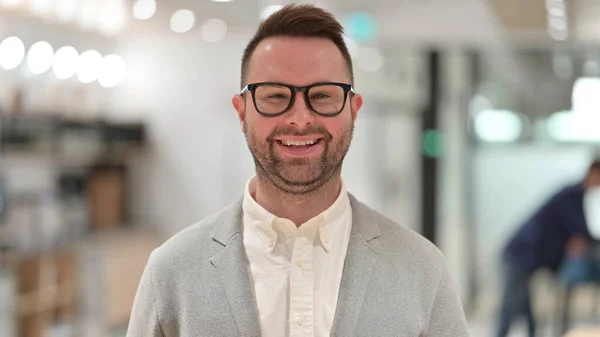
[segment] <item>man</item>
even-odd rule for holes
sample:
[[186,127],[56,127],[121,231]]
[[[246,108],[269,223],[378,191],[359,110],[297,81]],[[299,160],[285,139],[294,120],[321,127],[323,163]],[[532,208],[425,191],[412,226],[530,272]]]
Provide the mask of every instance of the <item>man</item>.
[[[596,160],[591,165],[583,181],[574,185],[568,186],[557,193],[538,210],[512,237],[504,251],[503,256],[506,276],[497,337],[506,337],[512,322],[519,314],[524,314],[528,324],[528,333],[530,337],[535,335],[535,321],[531,306],[529,286],[531,278],[534,272],[542,268],[548,268],[553,271],[558,271],[559,267],[563,265],[562,279],[570,283],[573,276],[580,278],[577,274],[581,274],[579,259],[586,254],[587,248],[593,240],[588,230],[584,210],[584,194],[592,189],[600,186],[600,160]],[[576,270],[573,274],[573,266]]]
[[256,176],[249,180],[244,197],[233,205],[174,236],[151,255],[138,290],[128,332],[128,337],[167,336],[273,336],[341,336],[458,337],[468,336],[464,315],[450,274],[440,251],[419,235],[375,212],[346,192],[340,177],[343,159],[349,147],[355,121],[364,99],[352,89],[353,76],[351,59],[344,43],[342,27],[330,13],[310,5],[284,7],[263,22],[245,50],[242,62],[242,91],[232,99],[256,167]]

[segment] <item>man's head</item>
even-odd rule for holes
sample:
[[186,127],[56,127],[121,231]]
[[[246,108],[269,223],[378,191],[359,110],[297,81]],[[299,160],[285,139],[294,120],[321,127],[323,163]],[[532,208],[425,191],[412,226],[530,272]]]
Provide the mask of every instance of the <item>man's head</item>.
[[600,187],[600,158],[596,160],[590,165],[590,166],[587,177],[586,178],[586,187],[589,188],[596,188]]
[[353,75],[351,60],[343,39],[343,28],[331,14],[319,8],[309,5],[291,5],[283,8],[262,22],[256,34],[245,50],[242,65],[242,93],[234,96],[232,102],[237,112],[251,152],[254,158],[258,175],[266,179],[279,189],[287,193],[300,194],[312,192],[340,173],[342,161],[349,147],[357,114],[362,105],[362,97],[352,92]]

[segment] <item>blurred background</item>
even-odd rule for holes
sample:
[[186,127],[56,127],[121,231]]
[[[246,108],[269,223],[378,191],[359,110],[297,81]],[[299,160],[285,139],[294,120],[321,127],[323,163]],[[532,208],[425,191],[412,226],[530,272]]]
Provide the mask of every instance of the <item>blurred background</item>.
[[[174,233],[238,199],[254,168],[230,100],[238,90],[242,51],[260,21],[288,1],[269,0],[0,0],[0,337],[124,336],[137,284],[150,251]],[[350,191],[379,211],[425,235],[444,251],[459,288],[473,336],[494,336],[502,280],[500,254],[510,234],[553,193],[566,184],[580,181],[600,148],[600,0],[331,0],[315,2],[333,12],[343,23],[356,68],[355,88],[366,100],[342,174]],[[543,336],[558,336],[563,289],[552,273],[541,272],[534,277],[534,308]],[[574,293],[572,314],[575,325],[600,323],[598,287],[585,284]],[[600,233],[600,193],[586,195],[586,214],[591,232]],[[512,336],[525,336],[524,329],[515,328]]]

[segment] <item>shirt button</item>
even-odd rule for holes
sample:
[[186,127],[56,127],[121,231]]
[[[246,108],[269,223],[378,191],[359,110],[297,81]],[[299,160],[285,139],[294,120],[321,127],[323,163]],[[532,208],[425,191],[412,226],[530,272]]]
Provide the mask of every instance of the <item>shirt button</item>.
[[327,238],[323,238],[323,240],[325,244],[329,244],[329,239]]
[[267,240],[267,244],[269,248],[273,248],[274,244],[273,242],[269,240],[268,242]]
[[297,260],[296,262],[296,266],[300,268],[304,267],[303,266],[303,261],[301,260]]
[[298,319],[297,322],[296,322],[298,326],[303,326],[304,324],[304,317],[303,319],[302,317]]

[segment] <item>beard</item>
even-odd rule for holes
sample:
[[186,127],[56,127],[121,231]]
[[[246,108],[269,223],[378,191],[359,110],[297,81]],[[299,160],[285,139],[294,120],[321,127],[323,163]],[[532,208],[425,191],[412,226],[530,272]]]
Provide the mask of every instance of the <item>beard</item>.
[[[311,193],[330,181],[336,174],[340,174],[343,161],[348,150],[353,136],[354,125],[351,121],[343,131],[339,138],[335,139],[324,127],[316,125],[310,126],[304,130],[300,131],[296,128],[289,126],[276,127],[266,139],[261,139],[254,131],[251,124],[245,119],[243,129],[249,149],[254,159],[257,175],[262,178],[266,178],[270,183],[282,192],[299,195]],[[323,152],[318,158],[284,158],[278,154],[275,148],[275,137],[283,135],[292,136],[301,136],[318,135],[323,138],[318,142],[323,142]]]

